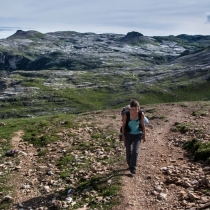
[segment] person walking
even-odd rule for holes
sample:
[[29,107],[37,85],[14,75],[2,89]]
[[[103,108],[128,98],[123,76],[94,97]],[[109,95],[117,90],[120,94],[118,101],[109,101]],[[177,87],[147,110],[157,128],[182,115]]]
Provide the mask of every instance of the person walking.
[[146,137],[146,132],[144,118],[144,114],[140,109],[139,103],[135,100],[131,100],[130,105],[130,110],[126,112],[123,116],[122,129],[122,141],[124,141],[126,149],[126,159],[129,169],[132,174],[136,174],[136,169],[138,156],[138,152],[141,141],[142,139],[144,143],[146,140],[145,135]]

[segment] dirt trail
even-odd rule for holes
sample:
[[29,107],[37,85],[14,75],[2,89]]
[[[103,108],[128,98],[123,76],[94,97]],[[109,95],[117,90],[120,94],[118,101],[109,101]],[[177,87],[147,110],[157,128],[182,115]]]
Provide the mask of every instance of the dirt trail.
[[[11,140],[11,145],[12,143],[13,148],[17,148],[19,150],[18,155],[19,160],[20,164],[15,168],[19,173],[11,180],[10,181],[9,185],[13,186],[14,189],[16,193],[14,199],[16,203],[21,203],[31,198],[31,196],[28,190],[28,188],[29,184],[33,185],[33,192],[34,196],[39,194],[35,184],[37,181],[35,176],[33,180],[29,180],[28,178],[34,171],[36,167],[36,163],[35,159],[34,154],[37,154],[37,151],[33,145],[23,141],[22,136],[24,132],[23,131],[19,131],[14,133],[14,135]],[[20,192],[24,190],[24,194]]]
[[[147,210],[180,209],[186,209],[185,207],[181,208],[177,192],[179,190],[175,184],[166,185],[165,180],[165,175],[162,173],[161,168],[171,166],[176,167],[180,167],[189,163],[189,161],[186,157],[184,151],[179,147],[174,145],[174,140],[180,137],[178,132],[171,132],[171,129],[175,122],[189,122],[204,126],[204,121],[210,122],[210,115],[204,118],[191,116],[194,110],[199,110],[204,107],[200,104],[192,103],[194,104],[186,103],[186,106],[182,106],[179,104],[171,104],[147,106],[143,110],[150,120],[150,125],[146,128],[147,132],[146,137],[146,142],[140,144],[137,172],[134,176],[128,171],[126,162],[120,167],[123,171],[122,176],[122,188],[120,192],[121,201],[119,205],[113,208],[113,210]],[[46,165],[44,168],[44,163],[38,163],[36,159],[37,151],[33,146],[28,144],[21,139],[23,132],[21,131],[14,134],[11,142],[14,148],[20,148],[23,153],[20,154],[20,164],[18,169],[20,176],[17,183],[14,179],[11,184],[15,186],[17,192],[15,199],[16,203],[26,202],[34,197],[40,196],[40,193],[36,185],[36,173],[39,174],[42,169],[46,170]],[[105,128],[109,125],[118,132],[121,125],[121,119],[120,112],[116,111],[105,111],[96,116],[90,114],[90,121],[92,121],[98,125]],[[69,143],[60,142],[54,146],[57,148],[51,148],[50,151],[54,151],[68,147]],[[33,193],[27,193],[27,184],[33,185]],[[210,123],[206,123],[205,129],[209,131],[210,129]],[[60,153],[56,153],[56,158],[58,158]],[[205,109],[210,111],[209,105]],[[155,110],[154,113],[148,111],[150,110]],[[111,116],[117,116],[117,118],[109,117]],[[123,143],[121,148],[125,149]],[[24,156],[24,151],[28,154]],[[52,166],[48,165],[49,169]],[[51,158],[52,154],[48,156]],[[210,136],[209,132],[207,136]],[[207,200],[209,197],[205,197]],[[26,187],[26,189],[21,188]]]
[[162,209],[172,209],[174,208],[169,206],[174,203],[175,198],[177,198],[177,194],[174,194],[173,190],[166,194],[169,195],[166,200],[161,201],[156,199],[152,193],[154,190],[155,186],[159,186],[164,180],[164,175],[161,173],[160,168],[169,165],[174,162],[178,165],[182,164],[184,160],[183,155],[184,151],[180,148],[173,149],[168,142],[168,138],[170,137],[170,129],[174,124],[176,122],[181,122],[187,114],[186,109],[178,105],[168,105],[160,106],[162,105],[156,107],[159,116],[164,116],[164,119],[155,119],[150,121],[151,125],[147,128],[146,141],[145,143],[141,143],[139,154],[137,172],[135,175],[131,175],[128,171],[126,176],[122,177],[123,181],[123,185],[121,193],[122,195],[122,203],[117,207],[113,210],[154,210],[161,209],[161,205],[162,206],[166,207]]

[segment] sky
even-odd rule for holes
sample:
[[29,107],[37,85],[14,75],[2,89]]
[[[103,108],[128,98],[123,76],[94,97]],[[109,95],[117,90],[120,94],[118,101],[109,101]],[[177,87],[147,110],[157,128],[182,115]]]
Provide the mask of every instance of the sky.
[[131,0],[35,0],[0,0],[0,39],[5,38],[13,34],[18,30],[22,30],[26,31],[31,30],[35,30],[43,33],[61,31],[91,32],[99,34],[104,33],[127,34],[128,32],[135,31],[141,33],[146,36],[163,36],[184,34],[195,35],[210,35],[210,0]]

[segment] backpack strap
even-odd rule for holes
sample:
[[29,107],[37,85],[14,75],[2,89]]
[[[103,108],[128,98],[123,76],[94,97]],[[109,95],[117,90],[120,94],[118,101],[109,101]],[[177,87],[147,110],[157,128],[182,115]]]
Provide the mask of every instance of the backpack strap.
[[130,111],[128,111],[127,113],[126,111],[127,121],[127,122],[130,121]]
[[142,126],[141,121],[142,111],[140,109],[138,113],[139,117],[139,130],[143,131],[142,130]]
[[139,119],[140,122],[141,120],[142,111],[140,109],[138,113]]
[[125,113],[127,118],[126,119],[125,132],[129,132],[130,130],[128,126],[128,122],[130,121],[130,111],[129,111]]

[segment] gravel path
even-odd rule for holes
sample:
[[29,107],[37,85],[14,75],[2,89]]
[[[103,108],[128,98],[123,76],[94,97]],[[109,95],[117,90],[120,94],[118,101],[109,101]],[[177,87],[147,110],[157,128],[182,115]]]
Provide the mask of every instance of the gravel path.
[[[208,113],[210,112],[210,103],[193,102],[195,103],[186,102],[181,104],[170,104],[154,105],[143,107],[142,109],[150,120],[150,125],[147,127],[146,142],[140,144],[137,172],[134,176],[128,171],[126,162],[120,167],[121,172],[122,188],[119,194],[121,200],[119,205],[114,207],[113,210],[142,210],[187,209],[191,210],[208,209],[210,197],[210,192],[206,189],[210,188],[210,167],[201,162],[194,162],[191,157],[181,148],[180,144],[195,137],[206,141],[210,141],[210,117]],[[21,137],[24,132],[18,131],[11,140],[12,145],[16,148],[18,147],[24,151],[27,151],[27,157],[22,152],[20,155],[20,165],[16,169],[20,175],[15,177],[10,184],[14,186],[17,193],[14,198],[16,203],[23,203],[27,206],[35,205],[37,203],[42,203],[43,196],[38,189],[44,183],[50,183],[51,179],[38,180],[38,175],[46,176],[46,170],[53,170],[58,177],[57,168],[49,164],[45,166],[43,162],[37,162],[37,150],[31,145],[24,142]],[[118,132],[121,125],[121,119],[120,112],[116,111],[105,111],[98,115],[90,115],[89,120],[104,128],[109,126]],[[69,146],[69,141],[60,141],[50,149],[51,153],[46,158],[46,162],[52,161],[56,162],[61,155],[60,151]],[[189,123],[192,127],[189,131],[184,134],[177,132],[172,132],[175,123]],[[204,116],[195,116],[191,113],[200,111],[207,114]],[[89,138],[78,130],[77,136],[82,135],[83,138]],[[63,139],[67,138],[66,132],[63,132],[61,138]],[[46,197],[45,201],[52,201],[52,197]],[[29,192],[28,183],[31,185],[33,190]],[[87,206],[83,210],[89,210]],[[125,149],[123,143],[121,148]],[[118,116],[115,118],[109,116]],[[202,129],[201,133],[197,132]]]
[[[196,163],[192,163],[185,155],[184,150],[183,150],[175,144],[175,140],[188,137],[182,135],[178,132],[171,132],[171,129],[176,122],[190,122],[196,121],[197,124],[201,124],[205,121],[209,131],[209,116],[204,118],[200,117],[193,117],[192,114],[193,110],[199,110],[201,107],[195,104],[192,106],[189,104],[185,106],[182,106],[178,104],[171,104],[169,105],[159,105],[155,108],[159,111],[155,114],[161,117],[150,121],[151,122],[150,127],[147,128],[146,142],[141,144],[139,153],[137,173],[133,176],[128,170],[122,178],[123,186],[121,192],[121,196],[122,200],[120,205],[114,208],[114,210],[147,210],[170,209],[189,209],[185,207],[193,207],[191,209],[198,209],[198,205],[193,201],[186,198],[185,206],[178,196],[181,191],[185,192],[185,187],[179,186],[176,184],[166,184],[166,177],[161,169],[165,167],[180,168],[183,166],[189,167],[193,164],[196,170]],[[176,178],[180,176],[175,173]]]

